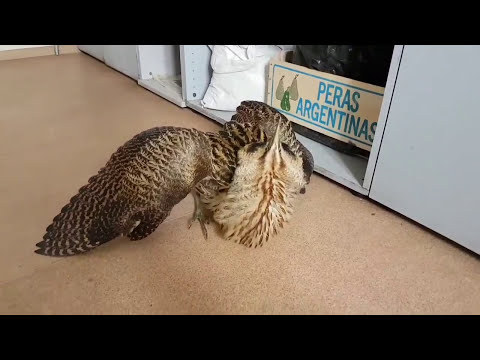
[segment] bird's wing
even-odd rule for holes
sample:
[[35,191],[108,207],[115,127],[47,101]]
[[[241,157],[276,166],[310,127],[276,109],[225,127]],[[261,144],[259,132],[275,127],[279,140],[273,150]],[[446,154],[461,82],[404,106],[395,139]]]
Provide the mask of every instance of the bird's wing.
[[111,157],[105,166],[95,175],[70,200],[47,228],[42,241],[36,244],[38,248],[35,253],[51,256],[68,256],[88,251],[124,233],[134,241],[147,235],[167,217],[173,207],[191,192],[197,182],[207,176],[211,169],[208,139],[204,134],[196,130],[168,127],[150,129],[137,135],[120,147]]
[[293,136],[293,130],[289,121],[285,116],[272,107],[264,103],[256,101],[244,101],[236,108],[236,113],[232,116],[231,120],[242,124],[249,124],[261,127],[269,138],[274,136],[278,124],[281,123],[282,131],[281,131],[283,139],[289,136]]

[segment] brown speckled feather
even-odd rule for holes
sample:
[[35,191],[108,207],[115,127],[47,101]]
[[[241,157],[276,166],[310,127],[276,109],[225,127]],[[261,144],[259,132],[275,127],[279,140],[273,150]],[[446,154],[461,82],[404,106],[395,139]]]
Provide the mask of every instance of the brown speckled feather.
[[52,224],[47,229],[42,241],[38,243],[36,253],[52,256],[68,256],[88,251],[123,234],[136,241],[147,236],[168,216],[173,206],[187,196],[198,182],[212,172],[210,140],[205,134],[194,129],[186,129],[171,127],[158,127],[140,133],[127,142],[116,151],[104,167],[88,181],[53,220]]

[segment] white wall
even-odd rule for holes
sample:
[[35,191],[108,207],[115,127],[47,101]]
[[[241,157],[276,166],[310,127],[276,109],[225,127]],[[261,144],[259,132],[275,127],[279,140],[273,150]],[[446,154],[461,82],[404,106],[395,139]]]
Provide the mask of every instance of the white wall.
[[49,46],[53,46],[51,45],[0,45],[0,51],[9,50],[23,49],[28,48],[42,47]]

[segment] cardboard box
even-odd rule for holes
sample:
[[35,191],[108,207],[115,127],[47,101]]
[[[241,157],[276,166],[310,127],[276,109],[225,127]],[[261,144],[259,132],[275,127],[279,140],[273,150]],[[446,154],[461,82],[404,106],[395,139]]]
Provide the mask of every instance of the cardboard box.
[[283,61],[274,60],[270,61],[267,95],[267,103],[281,112],[290,120],[315,131],[347,143],[352,143],[362,149],[370,151],[372,144],[383,99],[384,88],[343,77],[314,70]]

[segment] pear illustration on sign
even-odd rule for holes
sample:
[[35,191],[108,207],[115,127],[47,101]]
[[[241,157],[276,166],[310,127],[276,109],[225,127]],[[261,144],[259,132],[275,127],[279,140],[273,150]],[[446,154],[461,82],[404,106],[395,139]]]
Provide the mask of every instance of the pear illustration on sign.
[[286,111],[290,111],[290,100],[294,101],[298,100],[298,92],[297,81],[298,73],[294,78],[290,86],[284,91],[284,85],[283,80],[285,76],[282,76],[278,84],[276,91],[276,99],[281,101],[281,108]]

